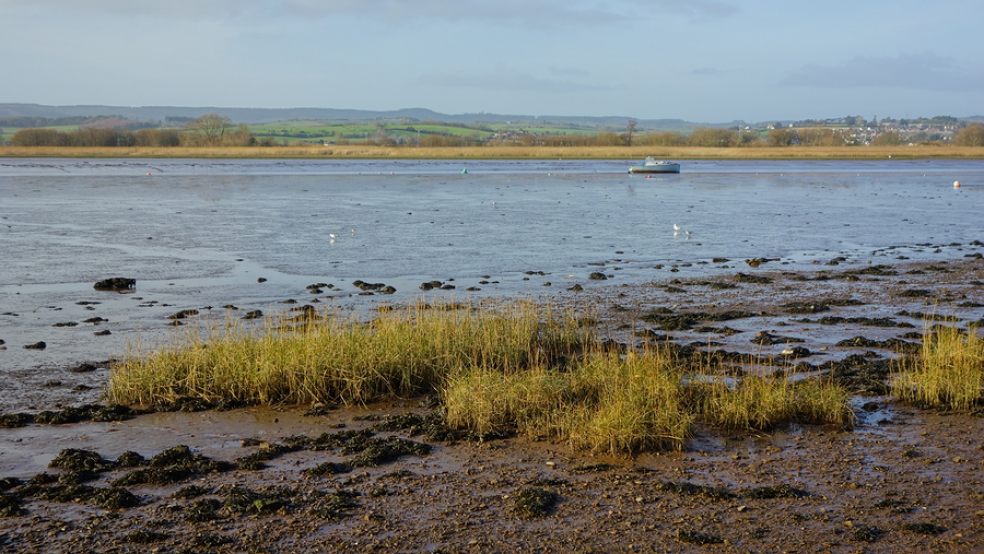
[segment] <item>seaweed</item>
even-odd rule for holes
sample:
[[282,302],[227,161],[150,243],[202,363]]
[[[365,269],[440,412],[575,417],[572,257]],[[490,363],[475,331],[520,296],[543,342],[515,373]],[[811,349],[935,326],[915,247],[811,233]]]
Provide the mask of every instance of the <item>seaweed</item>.
[[675,493],[688,496],[701,496],[712,499],[719,500],[735,498],[738,495],[726,488],[707,485],[700,485],[688,482],[673,482],[667,481],[656,484],[657,490]]
[[520,516],[527,518],[537,518],[547,516],[553,512],[559,500],[559,495],[552,491],[537,487],[526,487],[519,490],[515,497],[513,509]]

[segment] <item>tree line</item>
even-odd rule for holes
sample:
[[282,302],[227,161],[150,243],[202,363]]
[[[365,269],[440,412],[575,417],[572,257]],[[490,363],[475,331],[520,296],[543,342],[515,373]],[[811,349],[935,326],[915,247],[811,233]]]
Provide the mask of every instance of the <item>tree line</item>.
[[[414,140],[393,140],[381,131],[366,140],[367,144],[385,146],[455,147],[491,145],[565,147],[606,146],[686,146],[709,147],[764,146],[776,147],[799,146],[835,147],[852,145],[850,137],[845,129],[805,128],[776,128],[761,136],[757,131],[745,131],[733,128],[696,128],[689,135],[677,132],[638,132],[630,125],[623,133],[608,131],[591,134],[561,134],[513,132],[485,141],[472,137],[431,134],[425,134]],[[10,139],[11,145],[31,147],[176,147],[180,146],[207,147],[273,146],[273,138],[258,139],[245,124],[236,126],[228,119],[214,114],[208,114],[188,123],[183,129],[111,129],[86,127],[71,131],[63,131],[47,128],[28,128],[18,130]],[[959,146],[984,146],[984,124],[974,123],[959,129],[951,142]],[[899,131],[886,131],[878,134],[871,142],[876,145],[900,145],[905,141]],[[338,144],[348,143],[340,138]]]
[[234,126],[229,119],[215,114],[207,114],[187,124],[184,129],[140,129],[135,131],[122,128],[103,128],[85,127],[69,131],[63,131],[47,128],[27,128],[18,130],[10,139],[12,146],[37,147],[131,147],[135,146],[152,147],[204,146],[252,146],[261,144],[246,125]]

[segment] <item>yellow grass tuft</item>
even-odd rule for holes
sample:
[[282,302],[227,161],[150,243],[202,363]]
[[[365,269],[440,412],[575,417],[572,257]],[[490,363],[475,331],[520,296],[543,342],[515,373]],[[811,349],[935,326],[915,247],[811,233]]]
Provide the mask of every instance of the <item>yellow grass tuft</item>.
[[768,375],[747,375],[733,384],[716,381],[710,376],[706,376],[695,387],[692,397],[695,408],[701,419],[707,423],[736,431],[767,430],[792,422],[826,424],[849,427],[853,424],[853,413],[849,406],[850,394],[829,380],[811,379],[798,382],[793,382],[785,372]]
[[951,327],[937,327],[926,334],[919,354],[912,358],[902,360],[892,382],[892,394],[899,399],[918,405],[944,410],[969,411],[984,400],[984,342],[975,326],[971,326],[966,333]]
[[194,332],[174,346],[145,356],[135,351],[113,366],[107,395],[111,401],[130,405],[150,405],[168,402],[183,396],[194,396],[213,402],[264,403],[299,403],[322,402],[364,403],[392,396],[408,396],[438,389],[450,372],[467,366],[500,370],[544,364],[577,348],[585,333],[571,315],[542,310],[525,303],[498,309],[430,309],[422,305],[380,313],[372,322],[364,323],[328,315],[296,327],[270,321],[263,329],[248,331],[236,323],[202,333]]

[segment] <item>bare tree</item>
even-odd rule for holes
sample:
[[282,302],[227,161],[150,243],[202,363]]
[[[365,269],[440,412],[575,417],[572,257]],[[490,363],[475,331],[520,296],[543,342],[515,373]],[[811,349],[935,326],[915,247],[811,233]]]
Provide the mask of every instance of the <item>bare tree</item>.
[[637,120],[633,119],[628,119],[626,127],[625,141],[627,146],[632,146],[633,142],[633,137],[636,130],[638,124]]
[[230,119],[214,113],[210,113],[202,116],[189,124],[189,127],[197,132],[203,145],[214,146],[221,144],[226,132],[230,127],[232,123]]

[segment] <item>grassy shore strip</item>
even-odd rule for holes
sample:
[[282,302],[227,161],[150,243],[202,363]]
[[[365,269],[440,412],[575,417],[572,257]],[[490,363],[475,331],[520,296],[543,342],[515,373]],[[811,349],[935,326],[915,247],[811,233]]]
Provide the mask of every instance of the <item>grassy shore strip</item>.
[[918,355],[911,358],[902,358],[892,381],[892,393],[896,398],[921,406],[950,411],[966,412],[984,404],[984,341],[976,328],[972,326],[965,332],[946,326],[938,326],[928,332]]
[[107,395],[113,403],[147,406],[170,403],[181,397],[197,397],[212,403],[253,404],[366,403],[396,396],[405,397],[437,391],[451,373],[461,368],[480,367],[497,371],[514,371],[542,365],[555,365],[555,360],[578,350],[591,338],[571,315],[541,309],[525,302],[495,309],[419,305],[380,313],[372,322],[364,323],[331,315],[297,322],[268,319],[264,328],[248,332],[235,323],[201,333],[190,331],[172,347],[145,356],[135,352],[113,366]]
[[438,392],[449,425],[485,436],[516,432],[529,436],[557,438],[579,448],[621,453],[682,448],[697,421],[735,431],[766,430],[792,421],[849,426],[853,419],[847,392],[825,379],[795,383],[782,374],[766,377],[748,377],[730,383],[699,369],[690,371],[665,348],[623,354],[605,350],[599,337],[569,312],[561,313],[527,304],[503,306],[445,307],[416,306],[381,313],[369,323],[330,317],[291,327],[277,321],[250,333],[234,325],[202,335],[192,334],[172,347],[146,356],[135,353],[113,366],[108,391],[110,401],[121,404],[156,405],[191,396],[212,402],[263,403],[364,402]]
[[466,147],[394,147],[347,145],[341,146],[217,147],[22,147],[0,146],[0,157],[129,158],[181,158],[278,159],[293,158],[310,159],[554,159],[639,159],[649,155],[670,159],[697,160],[709,159],[732,160],[862,160],[905,159],[984,159],[984,147],[930,146],[798,147],[674,147],[648,146],[620,147],[558,147],[488,146]]

